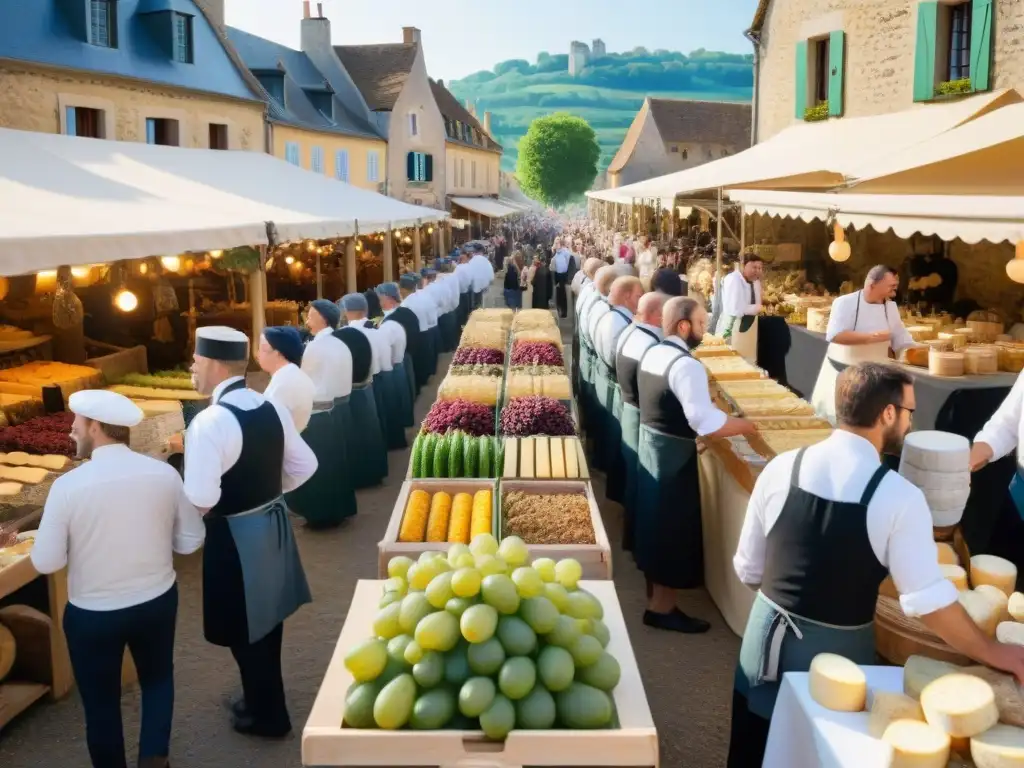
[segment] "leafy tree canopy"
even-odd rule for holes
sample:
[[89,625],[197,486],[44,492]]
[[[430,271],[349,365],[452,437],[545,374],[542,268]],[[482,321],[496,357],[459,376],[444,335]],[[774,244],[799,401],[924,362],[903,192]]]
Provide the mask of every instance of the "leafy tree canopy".
[[597,175],[597,168],[600,152],[595,131],[584,119],[565,113],[558,113],[533,120],[526,134],[520,142],[516,174],[522,189],[528,196],[552,206],[560,206],[582,194],[591,187]]

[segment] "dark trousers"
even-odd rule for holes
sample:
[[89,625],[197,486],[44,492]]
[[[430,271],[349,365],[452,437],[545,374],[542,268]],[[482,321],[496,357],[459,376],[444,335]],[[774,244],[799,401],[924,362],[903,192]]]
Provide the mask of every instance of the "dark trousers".
[[472,302],[473,309],[481,308],[483,304],[484,291],[473,293],[473,304]]
[[733,695],[730,745],[726,768],[760,768],[763,762],[769,734],[770,721],[760,717],[749,711],[746,697],[734,689]]
[[126,760],[121,707],[121,680],[123,659],[126,647],[131,653],[137,670],[142,700],[139,758],[168,756],[174,703],[173,654],[178,598],[177,585],[160,596],[142,604],[111,611],[91,611],[67,604],[63,622],[72,666],[85,713],[87,745],[94,768],[126,768]]
[[266,636],[255,643],[230,648],[239,669],[247,712],[259,727],[268,731],[286,733],[291,727],[285,696],[281,662],[283,622]]
[[561,319],[567,317],[568,308],[567,295],[567,273],[555,273],[555,298],[558,315]]
[[994,527],[988,547],[977,550],[1002,557],[1015,564],[1020,572],[1024,569],[1024,522],[1018,512],[1008,489],[1003,495],[1004,500],[1001,508],[995,517]]

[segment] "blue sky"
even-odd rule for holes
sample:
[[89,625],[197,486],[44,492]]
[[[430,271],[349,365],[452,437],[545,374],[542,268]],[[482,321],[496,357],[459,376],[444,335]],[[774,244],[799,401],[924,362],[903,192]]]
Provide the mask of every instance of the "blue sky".
[[[742,34],[751,21],[758,0],[521,0],[324,0],[324,14],[331,19],[335,44],[401,42],[401,26],[420,27],[431,76],[454,80],[508,59],[523,58],[533,61],[538,52],[567,53],[572,38],[588,42],[602,37],[610,53],[640,46],[689,52],[697,48],[748,53],[752,49]],[[297,48],[302,7],[301,0],[226,0],[227,23],[246,31]]]

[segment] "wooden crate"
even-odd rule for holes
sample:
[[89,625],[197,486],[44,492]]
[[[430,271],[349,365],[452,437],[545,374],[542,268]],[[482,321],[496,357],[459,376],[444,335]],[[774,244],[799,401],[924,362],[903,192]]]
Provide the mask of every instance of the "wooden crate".
[[538,480],[500,480],[496,506],[496,530],[501,538],[503,521],[502,512],[502,497],[506,491],[520,491],[535,494],[583,493],[588,500],[596,544],[553,545],[527,544],[531,558],[549,558],[554,559],[573,558],[581,563],[584,579],[612,579],[612,563],[611,548],[598,505],[590,482],[582,480],[539,481]]
[[618,660],[622,670],[620,682],[612,693],[619,726],[602,730],[513,730],[504,741],[488,741],[480,731],[443,730],[435,731],[356,729],[343,726],[346,692],[354,681],[344,665],[344,655],[368,636],[382,590],[382,582],[361,580],[356,585],[345,622],[302,735],[301,756],[304,766],[459,766],[483,768],[507,768],[550,765],[659,767],[657,734],[615,589],[610,581],[583,581],[579,585],[600,600],[611,639],[606,650]]
[[401,525],[410,494],[416,490],[424,490],[431,494],[443,491],[453,496],[457,493],[464,492],[472,494],[480,490],[490,489],[492,493],[492,532],[497,532],[497,488],[495,479],[414,479],[403,482],[384,536],[378,544],[378,576],[387,579],[387,565],[392,557],[403,555],[416,559],[425,551],[446,551],[451,546],[446,542],[432,543],[428,542],[408,543],[399,542],[398,538]]
[[[578,452],[577,457],[579,464],[580,476],[575,478],[560,478],[557,480],[568,480],[589,481],[591,478],[583,438],[578,435],[573,436],[565,436],[564,440],[574,438],[580,441],[580,449]],[[553,478],[519,477],[521,476],[509,477],[504,477],[504,467],[499,467],[499,478],[503,480],[521,480],[525,482],[551,482]],[[503,450],[507,452],[507,447],[505,444],[509,440],[520,440],[528,438],[522,438],[502,437],[503,445]],[[573,414],[576,421],[577,429],[579,429],[578,419],[578,415],[575,410],[575,404],[573,404]]]

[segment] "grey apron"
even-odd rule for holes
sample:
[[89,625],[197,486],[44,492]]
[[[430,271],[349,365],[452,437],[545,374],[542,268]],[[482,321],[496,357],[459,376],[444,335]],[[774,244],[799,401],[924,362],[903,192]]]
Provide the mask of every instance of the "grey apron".
[[343,433],[338,427],[332,403],[314,403],[314,411],[306,428],[301,435],[318,460],[317,470],[312,477],[296,489],[285,494],[285,499],[290,509],[305,519],[308,525],[314,528],[325,528],[338,525],[345,519],[357,513],[357,502],[349,471],[347,448]]

